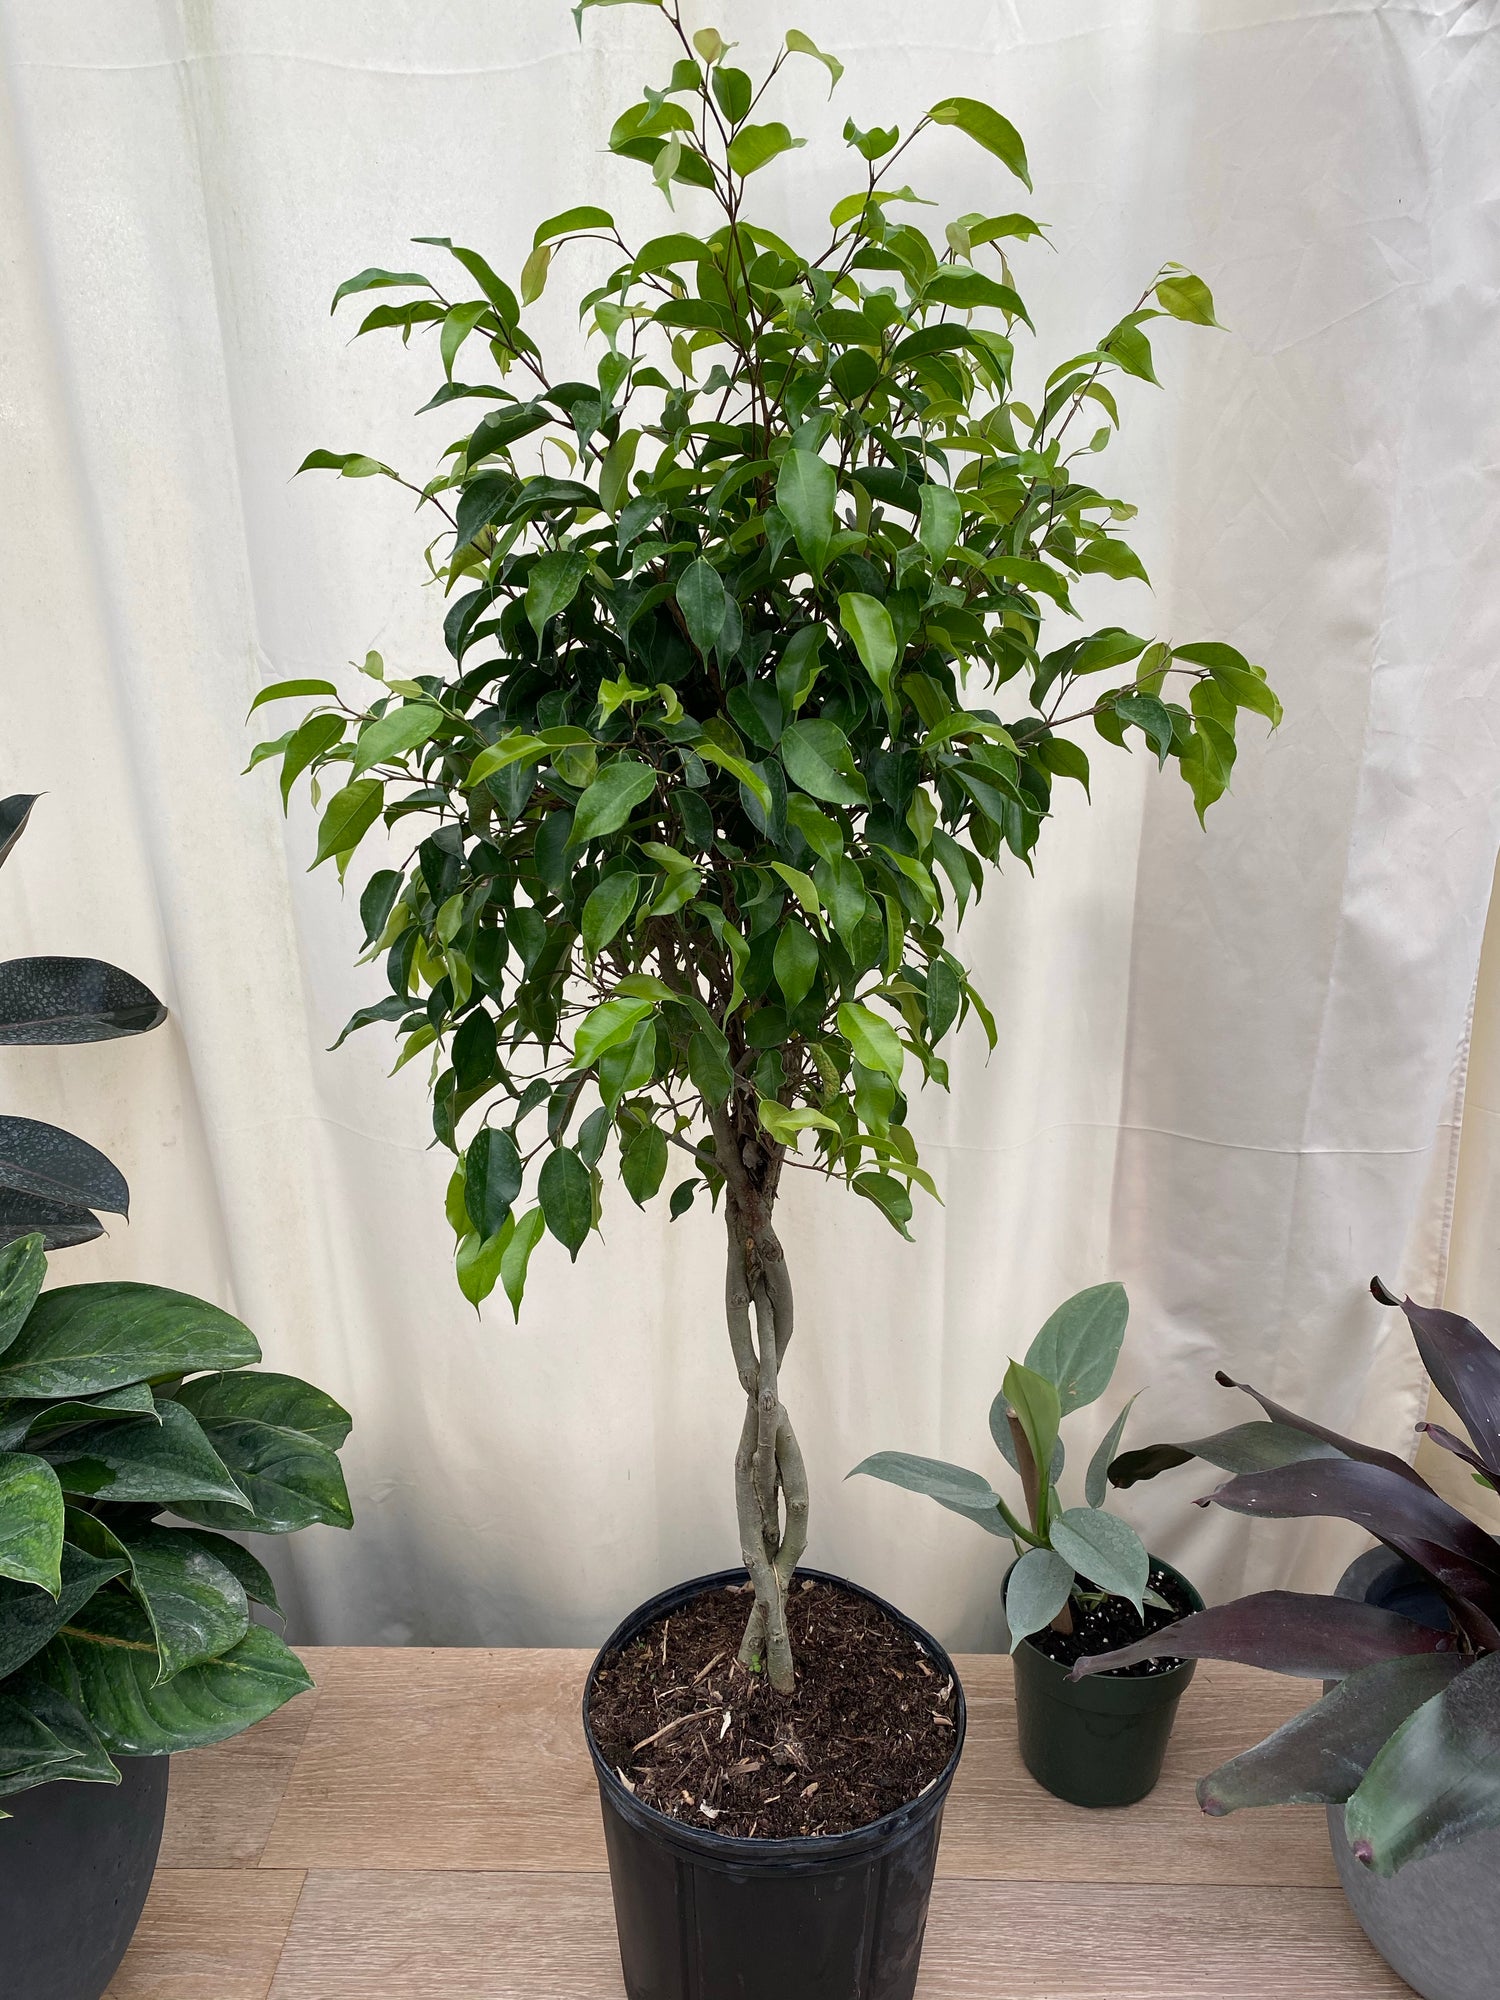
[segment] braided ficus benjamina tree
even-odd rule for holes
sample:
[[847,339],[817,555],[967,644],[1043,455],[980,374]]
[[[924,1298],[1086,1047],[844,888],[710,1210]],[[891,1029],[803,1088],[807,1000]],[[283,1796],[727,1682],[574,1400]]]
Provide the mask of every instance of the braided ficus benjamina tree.
[[[602,207],[576,207],[540,223],[516,291],[476,252],[437,238],[459,279],[368,268],[335,294],[384,293],[359,330],[435,331],[439,383],[426,408],[467,417],[424,484],[363,453],[313,452],[305,466],[406,483],[441,521],[427,564],[444,601],[448,670],[400,677],[372,654],[373,700],[341,702],[331,681],[276,683],[257,698],[323,697],[301,725],[254,754],[325,787],[316,857],[344,869],[372,828],[389,830],[399,859],[374,874],[360,899],[369,954],[384,956],[390,991],[349,1024],[398,1023],[400,1058],[431,1061],[435,1131],[458,1158],[448,1197],[462,1290],[477,1303],[499,1282],[518,1309],[530,1256],[546,1231],[575,1256],[599,1218],[606,1146],[638,1204],[659,1194],[675,1151],[687,1166],[669,1197],[676,1218],[706,1189],[727,1226],[727,1326],[746,1406],[735,1471],[741,1544],[756,1595],[743,1658],[791,1689],[785,1593],[807,1538],[807,1476],[781,1391],[794,1299],[774,1212],[789,1169],[841,1179],[906,1235],[913,1186],[934,1192],[906,1123],[910,1079],[948,1080],[941,1044],[973,1012],[994,1046],[996,1027],[954,947],[959,920],[1004,852],[1028,866],[1058,780],[1089,784],[1082,733],[1177,764],[1201,814],[1229,783],[1238,710],[1280,718],[1264,674],[1229,646],[1067,626],[1078,576],[1144,577],[1120,530],[1134,510],[1094,489],[1085,469],[1118,425],[1120,379],[1153,380],[1150,322],[1216,323],[1206,285],[1171,265],[1096,346],[1048,370],[1017,363],[1015,337],[1032,329],[1007,258],[1041,229],[1000,199],[1007,178],[1030,186],[1021,138],[999,112],[964,96],[938,102],[910,130],[843,128],[858,178],[807,250],[754,220],[754,178],[803,141],[772,115],[766,96],[794,57],[842,67],[794,30],[757,83],[716,30],[685,26],[677,0],[636,0],[660,12],[671,65],[615,122],[609,149],[648,168],[671,211],[666,232],[632,247]],[[614,267],[579,303],[598,357],[586,379],[556,379],[522,321],[558,257],[579,241],[609,247]],[[896,173],[946,128],[976,144],[975,208],[929,234],[922,200]]]

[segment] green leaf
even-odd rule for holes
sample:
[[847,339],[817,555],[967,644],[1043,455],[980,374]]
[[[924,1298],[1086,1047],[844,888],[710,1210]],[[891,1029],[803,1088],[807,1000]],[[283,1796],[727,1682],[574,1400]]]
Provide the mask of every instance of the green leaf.
[[278,700],[301,696],[334,696],[338,693],[335,684],[326,680],[305,678],[285,680],[264,687],[256,695],[247,714],[252,714],[263,705]]
[[718,640],[727,616],[728,600],[724,585],[716,569],[701,557],[688,565],[677,585],[676,600],[683,614],[689,636],[700,654],[706,657]]
[[687,1065],[691,1080],[706,1104],[716,1106],[726,1102],[733,1086],[733,1072],[729,1062],[727,1044],[722,1035],[701,1030],[690,1037],[687,1052]]
[[868,805],[868,794],[845,735],[832,721],[819,718],[788,723],[782,735],[778,753],[788,776],[802,790],[829,803],[845,805]]
[[785,922],[779,931],[773,953],[773,968],[775,979],[785,998],[789,1010],[795,1010],[811,990],[818,973],[819,951],[815,939],[799,922]]
[[888,610],[880,600],[861,592],[848,592],[839,597],[840,624],[853,642],[862,663],[889,710],[893,704],[892,677],[898,651],[895,630]]
[[959,1012],[962,996],[962,984],[959,976],[944,958],[939,957],[930,962],[927,974],[926,1009],[929,1043],[934,1047],[945,1036]]
[[324,811],[319,828],[317,849],[312,867],[318,867],[324,860],[351,852],[380,815],[383,802],[383,786],[380,780],[372,778],[358,778],[337,791]]
[[838,1030],[848,1041],[857,1059],[868,1068],[886,1074],[899,1086],[905,1052],[895,1032],[885,1020],[859,1002],[842,1002],[837,1011]]
[[522,268],[520,297],[522,305],[534,303],[544,291],[552,254],[551,247],[545,244],[534,247],[527,257]]
[[1104,1591],[1129,1601],[1139,1616],[1143,1614],[1143,1596],[1150,1569],[1149,1555],[1136,1533],[1117,1517],[1089,1506],[1067,1509],[1051,1523],[1049,1533],[1053,1548],[1079,1573]]
[[468,1302],[477,1308],[491,1293],[501,1274],[504,1254],[514,1230],[513,1219],[508,1216],[506,1221],[496,1233],[486,1238],[471,1229],[463,1235],[457,1247],[455,1269],[460,1291]]
[[1165,312],[1182,321],[1218,328],[1212,296],[1208,286],[1192,273],[1183,272],[1159,280],[1154,289],[1159,304]]
[[583,1069],[595,1063],[606,1051],[631,1038],[640,1024],[654,1011],[656,1002],[648,998],[616,995],[593,1009],[579,1025],[574,1035],[573,1069]]
[[657,789],[658,774],[651,765],[621,757],[605,767],[582,794],[576,809],[568,846],[577,847],[616,831],[624,825],[636,808],[645,802]]
[[761,1097],[758,1102],[757,1113],[760,1124],[773,1140],[780,1144],[794,1149],[801,1133],[811,1129],[827,1130],[838,1134],[840,1128],[832,1118],[823,1113],[807,1107],[791,1109],[768,1097]]
[[1173,719],[1165,704],[1155,697],[1140,693],[1124,693],[1116,697],[1113,705],[1116,713],[1124,723],[1140,726],[1157,753],[1159,768],[1163,767],[1171,750],[1174,733]]
[[[1049,1378],[1020,1363],[1010,1361],[1003,1379],[1001,1394],[1009,1408],[1015,1412],[1042,1480],[1038,1511],[1044,1518],[1048,1510],[1046,1489],[1050,1484],[1050,1470],[1058,1438],[1061,1413],[1058,1391]],[[996,1413],[991,1411],[991,1433],[997,1435],[999,1429]],[[1040,1533],[1045,1527],[1045,1518],[1036,1524]]]
[[637,1128],[622,1148],[620,1160],[621,1177],[629,1194],[638,1206],[642,1206],[655,1195],[665,1174],[668,1155],[667,1137],[653,1124],[648,1123]]
[[45,1278],[47,1269],[43,1234],[34,1231],[0,1247],[0,1355],[12,1346],[33,1308]]
[[785,45],[789,51],[808,55],[824,65],[830,75],[830,98],[844,72],[844,67],[838,59],[822,51],[805,33],[795,29],[786,32]]
[[581,932],[585,948],[591,957],[595,957],[618,933],[634,909],[639,892],[640,882],[634,871],[624,870],[603,877],[586,900],[581,918]]
[[429,742],[446,719],[434,705],[423,703],[405,703],[366,724],[356,741],[352,770],[355,777],[374,766],[389,761],[398,762],[407,754]]
[[464,1202],[468,1217],[481,1239],[490,1239],[500,1231],[522,1187],[523,1167],[515,1141],[509,1133],[486,1126],[475,1135],[465,1155]]
[[233,1572],[185,1531],[153,1527],[119,1538],[131,1563],[131,1584],[149,1619],[160,1657],[159,1682],[231,1650],[245,1636],[250,1624],[246,1592]]
[[1010,1573],[1005,1590],[1005,1615],[1010,1634],[1010,1652],[1014,1653],[1026,1637],[1049,1626],[1068,1601],[1074,1582],[1074,1572],[1066,1560],[1052,1549],[1032,1549],[1025,1552]]
[[777,480],[777,505],[791,527],[798,549],[814,577],[821,577],[834,533],[837,480],[834,468],[814,452],[794,447],[783,458]]
[[1379,1750],[1345,1809],[1345,1832],[1356,1855],[1380,1877],[1389,1877],[1408,1863],[1450,1847],[1467,1836],[1500,1825],[1500,1654],[1492,1653],[1480,1659],[1414,1711]]
[[568,209],[539,224],[534,234],[533,247],[538,247],[562,237],[583,231],[612,230],[614,226],[613,218],[608,211],[596,206],[583,205]]
[[856,1193],[874,1203],[903,1237],[912,1241],[907,1225],[913,1212],[910,1191],[904,1183],[889,1174],[867,1172],[855,1176],[851,1184]]
[[315,714],[302,723],[292,734],[283,752],[280,787],[284,808],[287,804],[292,786],[299,775],[310,766],[317,764],[324,754],[343,740],[345,720],[336,714]]
[[921,486],[918,539],[935,568],[940,567],[958,539],[962,526],[962,504],[956,492],[941,484],[927,483]]
[[272,1579],[262,1564],[239,1543],[227,1535],[199,1528],[175,1528],[171,1531],[188,1539],[211,1555],[234,1575],[250,1600],[263,1605],[278,1616],[282,1615]]
[[749,176],[786,151],[804,146],[806,142],[803,138],[795,138],[784,123],[774,121],[767,124],[742,126],[729,143],[726,156],[730,171],[741,176]]
[[295,1655],[270,1630],[255,1626],[224,1656],[187,1669],[159,1686],[156,1682],[157,1650],[149,1623],[131,1599],[100,1595],[49,1650],[43,1669],[49,1682],[87,1714],[108,1751],[117,1756],[157,1755],[210,1745],[240,1733],[314,1685]]
[[295,1376],[272,1371],[233,1371],[200,1376],[180,1386],[174,1397],[201,1422],[239,1419],[264,1423],[301,1432],[336,1451],[346,1441],[352,1427],[349,1413],[325,1392]]
[[531,571],[525,596],[526,617],[539,639],[548,620],[566,608],[576,595],[588,571],[587,557],[579,551],[571,549],[550,552],[540,557]]
[[62,1490],[52,1466],[32,1453],[0,1453],[0,1575],[43,1589],[55,1600],[60,1592],[64,1513]]
[[61,1590],[57,1599],[34,1587],[0,1579],[0,1683],[48,1645],[52,1638],[106,1582],[124,1573],[128,1565],[120,1557],[101,1561],[65,1543],[61,1560]]
[[352,1524],[352,1512],[342,1469],[335,1451],[304,1432],[269,1422],[238,1419],[205,1419],[204,1432],[233,1475],[253,1510],[246,1514],[209,1501],[173,1502],[174,1511],[202,1526],[275,1534],[289,1533],[316,1524],[348,1529]]
[[567,1250],[574,1261],[589,1233],[593,1218],[593,1194],[589,1171],[571,1148],[559,1147],[549,1154],[540,1171],[537,1190],[542,1216],[547,1228]]
[[951,97],[933,106],[927,115],[935,123],[955,126],[995,156],[1030,189],[1031,185],[1024,145],[1014,126],[994,109],[980,101],[964,97]]
[[1109,1282],[1084,1289],[1058,1307],[1036,1335],[1026,1356],[1026,1366],[1047,1378],[1057,1390],[1062,1417],[1096,1400],[1108,1385],[1122,1345],[1129,1314],[1128,1297],[1119,1282]]
[[330,311],[331,315],[344,297],[374,289],[396,287],[404,288],[413,287],[427,289],[429,282],[423,275],[411,272],[396,272],[376,267],[370,267],[342,282],[334,293]]
[[1107,1492],[1107,1475],[1118,1449],[1135,1398],[1133,1395],[1126,1403],[1092,1455],[1086,1471],[1085,1494],[1088,1505],[1097,1509],[1103,1505]]
[[0,1399],[90,1396],[143,1380],[208,1369],[242,1367],[260,1360],[259,1345],[244,1324],[204,1301],[155,1286],[113,1281],[53,1289],[39,1297],[21,1332],[0,1360]]
[[118,1785],[121,1776],[85,1714],[42,1680],[35,1667],[27,1667],[0,1696],[0,1795],[9,1795],[55,1780]]
[[544,1230],[544,1219],[541,1208],[532,1209],[519,1219],[502,1255],[501,1266],[501,1280],[512,1308],[514,1317],[518,1320],[530,1257]]
[[158,1416],[84,1426],[67,1433],[46,1451],[65,1494],[125,1504],[171,1504],[181,1512],[187,1502],[217,1502],[231,1518],[224,1525],[249,1525],[247,1504],[223,1457],[193,1415],[179,1402],[164,1398],[157,1403]]
[[976,1522],[993,1534],[1004,1536],[1011,1531],[1004,1520],[1000,1498],[980,1475],[949,1463],[902,1452],[881,1451],[863,1460],[847,1476],[867,1475],[934,1499],[939,1505]]

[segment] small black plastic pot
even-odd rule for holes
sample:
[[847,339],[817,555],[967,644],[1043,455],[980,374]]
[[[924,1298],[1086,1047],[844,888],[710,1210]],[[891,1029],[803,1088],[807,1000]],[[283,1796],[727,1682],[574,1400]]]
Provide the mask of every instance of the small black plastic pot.
[[[1026,1769],[1047,1791],[1070,1803],[1086,1807],[1129,1806],[1148,1795],[1158,1782],[1178,1703],[1195,1670],[1195,1661],[1185,1661],[1165,1672],[1141,1676],[1102,1674],[1074,1683],[1068,1680],[1069,1669],[1051,1659],[1027,1638],[1012,1654],[1019,1744]],[[1190,1596],[1195,1612],[1204,1602],[1190,1583],[1170,1565],[1152,1556],[1152,1564],[1176,1580]]]
[[7,2000],[100,2000],[128,1946],[144,1906],[161,1839],[168,1791],[168,1757],[122,1759],[119,1786],[59,1781],[5,1798],[2,1805],[12,1817],[0,1822],[0,1990]]
[[914,1992],[945,1801],[963,1746],[966,1723],[964,1693],[948,1656],[928,1634],[881,1599],[842,1578],[803,1568],[798,1575],[846,1588],[875,1605],[919,1642],[939,1672],[953,1675],[956,1697],[954,1745],[945,1770],[919,1799],[853,1832],[824,1838],[736,1839],[676,1821],[637,1800],[602,1758],[587,1721],[599,1666],[651,1623],[709,1590],[745,1584],[743,1568],[686,1582],[639,1607],[608,1638],[590,1673],[584,1696],[584,1727],[598,1782],[625,1985],[629,2000],[910,2000]]

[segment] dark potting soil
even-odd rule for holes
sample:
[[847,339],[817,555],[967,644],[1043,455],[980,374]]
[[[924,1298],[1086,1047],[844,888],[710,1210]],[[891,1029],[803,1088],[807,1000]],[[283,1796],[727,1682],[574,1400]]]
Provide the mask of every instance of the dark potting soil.
[[[1148,1587],[1168,1602],[1170,1611],[1147,1604],[1144,1623],[1127,1600],[1107,1595],[1093,1603],[1081,1604],[1076,1593],[1070,1602],[1074,1631],[1066,1634],[1050,1629],[1032,1635],[1027,1642],[1060,1664],[1070,1666],[1080,1657],[1107,1652],[1134,1642],[1193,1612],[1196,1607],[1179,1579],[1155,1565],[1148,1576]],[[1116,1677],[1148,1677],[1169,1671],[1181,1663],[1176,1658],[1163,1658],[1109,1671]],[[1080,1577],[1079,1584],[1093,1596],[1093,1587]]]
[[711,1590],[653,1624],[600,1668],[589,1712],[589,1727],[602,1756],[640,1799],[668,1816],[731,1836],[769,1839],[838,1834],[861,1827],[916,1798],[942,1773],[954,1746],[955,1687],[910,1634],[868,1600],[832,1584],[805,1578],[793,1582],[787,1618],[798,1669],[794,1695],[778,1697],[765,1676],[739,1667],[737,1655],[753,1600],[749,1585]]

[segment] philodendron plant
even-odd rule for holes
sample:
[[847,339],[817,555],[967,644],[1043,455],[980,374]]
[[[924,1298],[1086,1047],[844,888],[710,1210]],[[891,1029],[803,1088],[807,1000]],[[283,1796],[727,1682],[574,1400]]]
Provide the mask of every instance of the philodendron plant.
[[[1120,1487],[1197,1458],[1236,1475],[1197,1503],[1268,1518],[1336,1517],[1354,1521],[1427,1577],[1451,1620],[1443,1631],[1378,1606],[1336,1597],[1270,1590],[1195,1614],[1124,1649],[1078,1661],[1075,1678],[1159,1656],[1225,1659],[1337,1683],[1325,1696],[1271,1736],[1199,1781],[1199,1802],[1210,1815],[1274,1802],[1343,1805],[1346,1834],[1356,1857],[1382,1877],[1500,1822],[1500,1543],[1439,1496],[1403,1459],[1313,1423],[1221,1373],[1222,1385],[1247,1389],[1267,1416],[1209,1437],[1126,1452],[1109,1470]],[[1467,1441],[1430,1422],[1417,1426],[1470,1467],[1482,1486],[1500,1485],[1500,1352],[1468,1319],[1397,1297],[1377,1280],[1371,1288],[1382,1303],[1402,1306],[1431,1380],[1465,1425]]]
[[[48,1123],[13,1115],[0,1115],[0,1246],[39,1230],[49,1251],[96,1239],[103,1231],[95,1210],[127,1216],[130,1194],[123,1175],[105,1155],[76,1136]],[[166,1020],[166,1009],[153,993],[131,974],[98,959],[37,955],[0,963],[0,1047],[77,1045],[147,1032]],[[13,795],[0,801],[0,865],[5,861],[25,829],[38,795]]]
[[1134,1530],[1104,1508],[1108,1469],[1118,1449],[1131,1406],[1127,1401],[1090,1459],[1084,1478],[1085,1506],[1064,1507],[1058,1491],[1066,1454],[1059,1428],[1064,1418],[1102,1397],[1113,1373],[1128,1321],[1128,1298],[1122,1285],[1108,1282],[1086,1289],[1065,1302],[1046,1320],[1021,1363],[1012,1359],[989,1412],[989,1427],[995,1444],[1020,1481],[1025,1511],[1019,1516],[983,1476],[946,1462],[897,1451],[877,1452],[852,1470],[926,1495],[998,1536],[1012,1538],[1019,1557],[1009,1575],[1004,1602],[1012,1652],[1029,1635],[1050,1626],[1063,1634],[1073,1631],[1073,1605],[1086,1606],[1106,1595],[1124,1598],[1143,1619],[1145,1604],[1171,1609],[1148,1585],[1151,1558]]
[[216,1742],[240,1732],[312,1684],[301,1664],[275,1632],[250,1620],[252,1603],[278,1611],[272,1579],[231,1533],[281,1534],[317,1523],[348,1528],[352,1517],[337,1452],[349,1432],[349,1417],[330,1397],[289,1375],[247,1372],[261,1352],[245,1325],[206,1302],[158,1287],[114,1281],[41,1290],[47,1267],[42,1235],[35,1233],[0,1249],[0,1797],[60,1779],[117,1784],[119,1756],[158,1755]]
[[[540,221],[516,291],[478,252],[432,237],[460,279],[372,267],[341,284],[334,300],[379,290],[359,329],[436,333],[434,408],[448,422],[476,403],[429,478],[409,481],[371,454],[315,451],[305,467],[398,481],[438,518],[427,572],[446,601],[444,672],[399,672],[371,654],[374,699],[341,701],[332,681],[275,683],[258,700],[314,694],[321,705],[255,758],[279,757],[284,797],[301,774],[347,779],[323,803],[315,858],[344,868],[373,829],[384,860],[360,898],[369,954],[384,957],[389,991],[350,1023],[395,1022],[403,1061],[429,1061],[436,1134],[458,1157],[448,1196],[461,1288],[476,1302],[500,1282],[518,1309],[530,1259],[545,1231],[574,1258],[600,1220],[606,1147],[637,1204],[668,1188],[674,1218],[705,1191],[724,1207],[729,1341],[746,1404],[734,1483],[742,1551],[756,1594],[742,1657],[792,1689],[785,1592],[808,1535],[807,1475],[781,1391],[794,1299],[773,1210],[788,1173],[836,1177],[906,1235],[914,1186],[933,1192],[906,1119],[912,1079],[948,1082],[944,1041],[972,1012],[994,1045],[997,1029],[955,948],[957,925],[1004,853],[1029,866],[1058,781],[1089,783],[1081,732],[1176,763],[1201,813],[1228,785],[1238,711],[1280,717],[1262,671],[1224,643],[1149,641],[1113,624],[1044,637],[1044,613],[1071,619],[1076,578],[1145,576],[1120,530],[1134,511],[1092,485],[1086,467],[1114,433],[1123,381],[1153,381],[1151,322],[1216,323],[1207,286],[1169,266],[1093,348],[1019,374],[1014,341],[1031,324],[1007,259],[1040,225],[999,202],[1004,178],[1030,186],[1022,139],[999,112],[964,96],[939,101],[910,130],[843,125],[858,177],[807,249],[755,219],[756,178],[804,141],[767,113],[766,96],[790,59],[842,66],[794,30],[756,81],[716,29],[685,27],[677,0],[655,5],[673,58],[608,134],[613,154],[645,165],[667,205],[666,232],[635,245],[591,202]],[[598,354],[586,379],[558,379],[522,321],[556,264],[581,242],[613,264],[576,302]],[[926,204],[891,171],[948,134],[978,147],[972,207],[931,237],[915,219]],[[580,136],[556,166],[593,181],[592,140]]]

